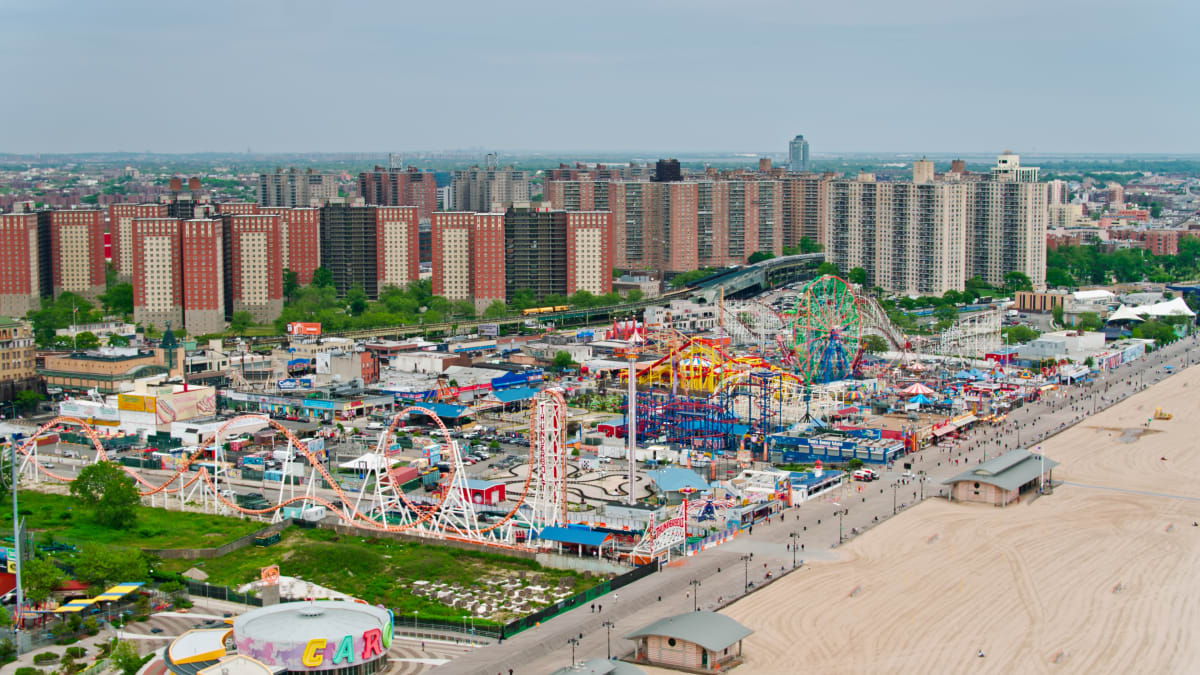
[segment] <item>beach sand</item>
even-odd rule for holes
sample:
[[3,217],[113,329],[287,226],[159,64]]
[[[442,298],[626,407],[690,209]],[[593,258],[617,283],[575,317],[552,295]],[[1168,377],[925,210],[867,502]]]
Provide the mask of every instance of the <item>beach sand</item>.
[[[1047,456],[1062,463],[1054,472],[1055,481],[1067,481],[1051,494],[1004,508],[929,500],[839,548],[840,560],[814,563],[723,610],[755,631],[744,643],[745,662],[739,673],[1112,673],[1186,673],[1200,670],[1200,535],[1200,481],[1200,367],[1192,367],[1041,444]],[[1159,405],[1175,417],[1143,426]],[[647,673],[674,672],[648,667]]]

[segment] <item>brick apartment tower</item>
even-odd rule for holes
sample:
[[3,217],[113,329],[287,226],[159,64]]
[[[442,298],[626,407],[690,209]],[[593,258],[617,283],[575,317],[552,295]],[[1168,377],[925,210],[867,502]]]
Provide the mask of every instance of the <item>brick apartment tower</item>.
[[311,208],[262,207],[260,213],[278,216],[279,220],[281,247],[280,245],[282,267],[295,273],[299,284],[304,285],[311,283],[313,271],[320,265],[320,208]]
[[72,292],[95,302],[105,289],[104,232],[100,210],[62,210],[51,212],[51,232],[52,289],[55,297],[65,292]]
[[467,212],[443,212],[434,212],[432,219],[431,241],[432,255],[432,293],[453,300],[471,300],[472,277],[471,256],[471,238],[476,214]]
[[184,326],[190,335],[199,335],[221,332],[225,328],[224,255],[223,230],[225,222],[221,219],[194,219],[179,222],[180,246],[182,251],[181,284],[184,313]]
[[471,291],[470,296],[478,313],[482,313],[490,305],[497,300],[504,301],[506,293],[506,285],[507,271],[505,265],[505,216],[501,213],[475,213],[470,246],[471,282]]
[[41,282],[43,260],[42,245],[39,239],[38,214],[33,213],[0,214],[0,249],[4,254],[5,263],[0,266],[0,316],[23,317],[30,311],[39,309],[43,293]]
[[417,217],[419,222],[428,222],[433,212],[437,210],[438,200],[436,180],[433,173],[418,171],[415,167],[406,170],[392,169],[376,166],[373,171],[359,173],[359,192],[366,204],[382,206],[413,206],[417,208]]
[[249,312],[257,323],[271,322],[280,315],[282,308],[282,262],[279,217],[271,214],[237,215],[221,216],[224,221],[225,309],[228,316],[241,311]]
[[568,212],[566,220],[567,234],[567,293],[572,294],[580,290],[586,290],[598,296],[612,291],[612,213],[606,211],[594,212]]
[[419,275],[418,244],[418,208],[414,206],[378,206],[375,215],[376,239],[376,266],[379,290],[389,286],[403,288],[411,281],[417,280]]
[[111,259],[120,279],[127,282],[132,279],[134,265],[132,256],[133,220],[140,218],[158,218],[167,217],[167,206],[163,204],[149,203],[145,204],[119,203],[108,206],[108,225],[111,248]]
[[133,219],[132,226],[132,254],[133,266],[132,277],[134,313],[134,322],[162,330],[169,321],[174,328],[184,326],[183,259],[180,237],[180,221],[173,218]]
[[254,215],[260,213],[260,207],[257,203],[249,202],[220,202],[215,205],[219,215]]

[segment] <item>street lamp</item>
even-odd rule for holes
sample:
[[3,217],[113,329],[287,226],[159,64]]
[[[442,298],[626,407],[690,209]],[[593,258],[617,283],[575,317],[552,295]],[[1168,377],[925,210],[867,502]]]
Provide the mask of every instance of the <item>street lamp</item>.
[[689,583],[693,588],[694,611],[698,611],[698,589],[702,583],[698,580],[693,578]]
[[740,560],[744,563],[745,580],[744,581],[744,592],[748,590],[749,585],[748,578],[748,564],[752,557],[749,554],[740,556]]
[[611,629],[616,626],[611,620],[607,620],[602,623],[602,627],[605,627],[607,632],[607,657],[610,661],[612,659],[611,652]]
[[571,659],[570,664],[573,668],[576,662],[575,657],[575,650],[576,646],[580,644],[580,640],[577,638],[569,638],[568,642],[571,646]]
[[896,515],[897,511],[897,490],[899,481],[893,481],[892,488],[893,486],[893,515]]
[[414,610],[413,612],[414,616],[414,629],[417,629],[418,623],[418,610]]
[[796,551],[798,547],[797,540],[799,536],[799,533],[793,531],[789,535],[792,541],[793,563],[793,569],[797,568],[796,567]]
[[839,544],[844,542],[843,518],[847,511],[847,509],[843,508],[839,508],[838,512],[839,520]]

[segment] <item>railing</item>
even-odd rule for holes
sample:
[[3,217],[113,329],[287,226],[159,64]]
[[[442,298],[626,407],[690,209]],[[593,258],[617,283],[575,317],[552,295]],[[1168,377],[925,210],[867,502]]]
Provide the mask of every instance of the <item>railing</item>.
[[630,584],[658,571],[659,567],[656,563],[638,567],[626,573],[604,582],[581,593],[561,600],[539,611],[516,620],[504,626],[500,637],[507,638],[550,619],[560,614],[580,606],[589,601]]

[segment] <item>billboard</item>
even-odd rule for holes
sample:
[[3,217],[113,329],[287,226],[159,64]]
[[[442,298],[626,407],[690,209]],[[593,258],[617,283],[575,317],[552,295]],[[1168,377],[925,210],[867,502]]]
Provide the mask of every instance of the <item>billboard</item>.
[[291,322],[286,325],[286,332],[290,335],[302,335],[317,336],[321,335],[321,324],[308,322]]
[[477,331],[480,336],[484,336],[497,337],[499,330],[499,324],[492,323],[488,324],[478,324]]
[[176,421],[188,420],[197,417],[214,415],[216,411],[216,390],[210,387],[202,387],[184,391],[177,392],[167,395],[161,395],[157,398],[156,407],[156,415],[159,424],[166,424]]
[[277,388],[282,391],[285,390],[311,389],[313,385],[312,378],[288,378],[277,381]]
[[155,405],[155,397],[132,394],[118,394],[118,409],[123,411],[138,412],[145,412],[154,413],[156,408]]

